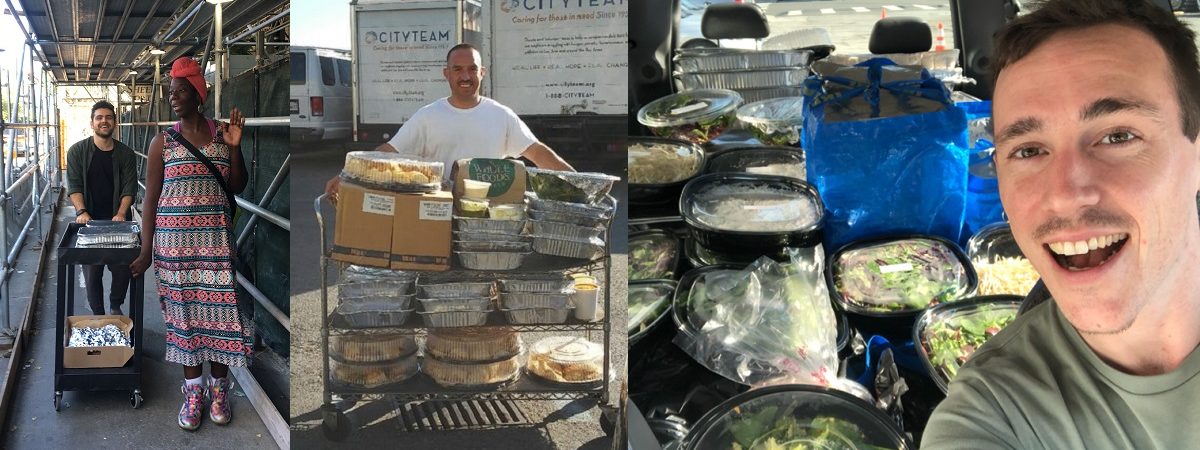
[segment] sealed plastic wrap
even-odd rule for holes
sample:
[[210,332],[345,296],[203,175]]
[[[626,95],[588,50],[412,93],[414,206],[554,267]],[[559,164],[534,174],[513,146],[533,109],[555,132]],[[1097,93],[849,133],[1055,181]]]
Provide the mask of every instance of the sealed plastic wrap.
[[629,280],[670,279],[675,278],[681,254],[679,239],[667,232],[660,230],[648,230],[629,234]]
[[441,361],[435,358],[427,358],[423,361],[422,370],[440,385],[450,388],[467,389],[489,386],[513,380],[519,376],[520,368],[520,354],[510,358],[494,362],[469,364]]
[[411,355],[417,352],[418,346],[412,335],[402,334],[344,334],[331,336],[331,354],[342,361],[354,363],[370,363],[388,361]]
[[728,151],[709,159],[706,173],[744,173],[764,175],[784,176],[803,180],[807,178],[804,152],[800,148],[773,146],[775,147],[744,148]]
[[474,327],[467,328],[433,329],[428,332],[424,347],[425,355],[446,362],[469,363],[489,362],[508,359],[521,353],[522,342],[520,334],[507,327]]
[[967,121],[964,111],[950,103],[948,91],[932,76],[887,64],[885,60],[871,60],[859,66],[822,69],[823,78],[814,78],[807,84],[812,92],[805,98],[808,105],[802,132],[802,146],[806,151],[808,179],[821,194],[827,212],[824,232],[826,248],[834,249],[852,241],[873,236],[907,233],[931,234],[958,242],[966,207],[967,181]]
[[703,144],[722,134],[726,129],[735,125],[737,108],[742,104],[742,98],[737,92],[723,89],[703,89],[669,95],[653,101],[641,108],[638,114],[638,122],[650,129],[656,136],[684,140],[699,144]]
[[110,226],[85,226],[79,229],[76,243],[76,247],[126,248],[139,247],[139,228],[135,225],[130,226],[112,225]]
[[354,151],[346,154],[345,163],[341,176],[343,180],[362,186],[374,189],[399,192],[434,192],[440,190],[444,164],[440,162],[425,162],[408,159],[397,153],[376,151]]
[[330,358],[330,376],[335,383],[341,384],[353,387],[369,389],[404,381],[418,373],[418,358],[416,354],[396,360],[367,363],[354,363],[340,361],[336,358]]
[[957,246],[946,240],[928,236],[914,236],[909,238],[872,240],[848,245],[834,254],[829,273],[829,285],[835,292],[834,298],[848,312],[867,315],[887,315],[897,313],[912,313],[937,304],[957,300],[973,292],[977,283],[975,273]]
[[827,385],[836,377],[838,360],[836,318],[822,274],[823,253],[819,246],[815,248],[789,250],[791,262],[782,265],[764,256],[743,270],[714,271],[699,279],[690,288],[685,302],[677,294],[675,309],[682,326],[674,341],[679,347],[708,369],[738,383],[754,386],[798,383]]
[[1040,275],[1018,247],[1008,223],[995,223],[982,228],[968,240],[968,255],[979,278],[978,295],[999,295],[1003,294],[1024,296],[1029,293],[1040,278]]
[[979,347],[998,333],[1015,319],[1023,297],[1018,296],[999,295],[978,297],[949,304],[942,304],[928,309],[916,323],[913,338],[929,373],[944,394],[947,390],[947,386],[961,367]]
[[614,183],[621,178],[601,173],[559,171],[531,168],[527,169],[530,190],[542,199],[592,205],[599,205],[608,194]]
[[[526,198],[529,204],[531,216],[535,219],[542,220],[543,218],[531,215],[536,211],[546,213],[562,213],[586,217],[594,221],[602,222],[612,218],[616,208],[616,201],[614,197],[606,196],[599,204],[594,205],[561,201],[543,198],[534,193],[526,192]],[[581,223],[568,220],[550,219],[544,219],[562,222],[581,224]]]
[[738,117],[758,140],[767,145],[798,145],[800,140],[800,132],[803,120],[804,97],[786,97],[750,103],[740,108],[737,113]]
[[786,67],[799,67],[807,65],[812,55],[811,51],[803,50],[779,50],[765,51],[719,48],[679,49],[675,58],[675,68],[678,73],[696,73],[749,70]]

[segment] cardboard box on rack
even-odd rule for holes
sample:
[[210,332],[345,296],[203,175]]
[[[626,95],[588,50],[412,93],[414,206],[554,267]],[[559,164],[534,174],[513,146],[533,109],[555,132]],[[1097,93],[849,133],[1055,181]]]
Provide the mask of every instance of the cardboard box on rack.
[[395,212],[391,234],[390,268],[395,269],[431,271],[449,271],[452,241],[452,223],[453,199],[450,192],[442,191],[437,193],[423,194],[399,194],[395,196]]
[[[134,356],[134,348],[127,346],[105,346],[101,347],[65,347],[63,354],[63,368],[116,368],[123,367]],[[74,327],[84,327],[99,328],[111,324],[115,325],[123,331],[126,337],[130,338],[133,325],[132,321],[128,316],[105,315],[88,315],[86,316],[69,316],[66,320],[64,347],[69,343]]]
[[455,162],[452,172],[454,187],[453,193],[455,198],[461,198],[464,192],[462,180],[469,179],[491,183],[491,187],[488,193],[488,198],[492,204],[508,204],[523,203],[527,182],[526,168],[522,162],[514,160],[478,158],[472,159],[461,159]]
[[348,263],[387,268],[390,263],[393,222],[396,211],[395,193],[370,189],[343,181],[339,188],[333,246],[331,250],[331,258]]

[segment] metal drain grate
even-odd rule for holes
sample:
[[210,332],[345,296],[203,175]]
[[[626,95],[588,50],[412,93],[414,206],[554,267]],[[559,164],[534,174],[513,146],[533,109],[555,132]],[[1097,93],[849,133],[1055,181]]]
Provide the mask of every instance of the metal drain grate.
[[393,397],[392,401],[397,411],[397,417],[403,430],[411,432],[422,431],[471,430],[483,430],[524,425],[532,425],[527,415],[520,409],[515,401],[507,400],[432,401],[422,401],[402,403]]

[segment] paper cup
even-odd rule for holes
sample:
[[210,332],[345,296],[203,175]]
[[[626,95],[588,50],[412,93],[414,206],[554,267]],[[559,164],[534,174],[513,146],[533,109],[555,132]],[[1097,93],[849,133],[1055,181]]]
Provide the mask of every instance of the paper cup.
[[464,183],[463,187],[464,191],[464,197],[472,199],[484,199],[488,198],[488,194],[491,184],[492,183],[468,179],[463,179]]
[[575,286],[576,291],[572,296],[572,300],[575,306],[574,315],[576,319],[588,322],[594,322],[600,319],[598,313],[599,287],[594,284],[589,284],[577,283]]

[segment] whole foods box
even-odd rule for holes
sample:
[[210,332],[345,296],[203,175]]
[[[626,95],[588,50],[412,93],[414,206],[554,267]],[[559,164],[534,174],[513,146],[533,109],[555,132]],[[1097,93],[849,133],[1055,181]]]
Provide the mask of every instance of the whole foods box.
[[110,324],[115,325],[123,332],[126,338],[130,338],[133,322],[128,316],[106,315],[87,315],[83,316],[68,316],[66,320],[63,355],[63,368],[116,368],[123,367],[134,356],[134,348],[127,346],[75,347],[66,347],[75,327],[83,327],[100,328]]
[[474,158],[457,160],[452,170],[454,186],[454,197],[459,198],[463,196],[463,179],[469,179],[492,183],[487,196],[493,204],[506,204],[523,203],[527,183],[525,166],[521,161],[502,159]]
[[423,194],[396,193],[370,189],[344,182],[340,186],[333,247],[331,254],[332,259],[356,264],[387,268],[436,271],[448,270],[450,257],[453,201],[450,193],[445,191]]

